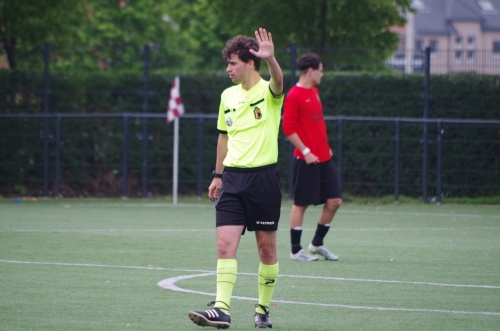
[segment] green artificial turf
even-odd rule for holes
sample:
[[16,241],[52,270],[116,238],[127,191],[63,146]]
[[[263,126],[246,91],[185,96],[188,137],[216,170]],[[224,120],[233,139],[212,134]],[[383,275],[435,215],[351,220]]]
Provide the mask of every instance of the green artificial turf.
[[[0,200],[0,330],[205,330],[192,323],[187,316],[189,310],[204,310],[214,298],[216,255],[213,204],[206,200],[184,199],[174,207],[169,200]],[[386,204],[380,205],[345,203],[338,212],[324,244],[339,257],[339,261],[296,262],[289,259],[289,234],[288,219],[291,203],[284,201],[278,235],[278,248],[280,271],[270,315],[275,330],[498,330],[500,326],[500,207],[469,205]],[[247,232],[242,239],[238,253],[238,277],[231,303],[232,330],[254,330],[252,318],[257,295],[257,270],[259,262],[253,233]],[[320,207],[311,207],[306,213],[302,243],[306,248],[313,235]],[[164,289],[157,284],[162,281],[169,285]]]

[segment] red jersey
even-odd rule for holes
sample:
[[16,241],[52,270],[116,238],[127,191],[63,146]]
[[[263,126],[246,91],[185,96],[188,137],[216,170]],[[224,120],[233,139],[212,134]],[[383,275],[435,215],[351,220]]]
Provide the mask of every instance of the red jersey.
[[[283,133],[287,136],[297,133],[302,141],[318,158],[319,162],[325,162],[331,159],[331,154],[327,134],[326,125],[319,93],[316,87],[308,88],[304,88],[296,85],[290,89],[284,100]],[[294,155],[304,160],[302,152],[295,147]]]

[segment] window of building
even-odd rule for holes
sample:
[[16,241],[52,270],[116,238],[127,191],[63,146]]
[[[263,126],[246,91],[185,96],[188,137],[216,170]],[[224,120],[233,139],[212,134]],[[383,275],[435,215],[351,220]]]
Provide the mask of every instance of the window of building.
[[500,59],[500,41],[496,40],[498,41],[493,41],[492,50],[493,58],[497,60]]
[[461,46],[462,44],[462,39],[464,39],[460,36],[456,36],[455,39],[455,45],[457,46]]
[[438,41],[436,40],[430,40],[429,46],[430,48],[431,53],[433,53],[437,52],[438,46]]
[[418,51],[423,51],[423,40],[419,39],[418,38],[415,42],[415,50]]
[[463,51],[461,50],[456,50],[455,53],[455,61],[456,63],[460,63],[462,60],[463,55]]
[[467,61],[470,62],[474,62],[475,55],[475,51],[473,50],[468,50],[467,53]]
[[467,44],[469,47],[473,47],[475,44],[475,37],[473,36],[469,36],[467,39]]
[[492,14],[493,14],[497,13],[496,9],[490,0],[478,0],[477,2],[483,13]]
[[425,5],[423,1],[419,0],[413,0],[412,3],[412,7],[419,12],[427,12],[429,11],[427,7]]
[[493,44],[493,53],[496,55],[500,55],[500,41],[494,41]]

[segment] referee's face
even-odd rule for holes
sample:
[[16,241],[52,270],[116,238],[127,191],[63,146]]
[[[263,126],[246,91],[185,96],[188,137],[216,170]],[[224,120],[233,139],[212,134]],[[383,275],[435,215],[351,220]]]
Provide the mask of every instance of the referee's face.
[[228,60],[227,62],[227,66],[226,71],[228,72],[229,76],[233,83],[237,84],[241,83],[245,80],[246,70],[249,63],[246,63],[241,60],[236,54],[232,54]]

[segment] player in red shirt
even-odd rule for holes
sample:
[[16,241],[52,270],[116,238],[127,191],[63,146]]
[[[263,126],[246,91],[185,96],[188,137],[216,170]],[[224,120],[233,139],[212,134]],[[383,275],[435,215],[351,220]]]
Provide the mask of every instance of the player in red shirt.
[[[329,229],[335,214],[342,202],[337,173],[332,161],[332,151],[329,145],[322,104],[316,86],[320,84],[323,73],[323,64],[319,56],[311,52],[302,56],[298,62],[300,77],[298,83],[291,88],[284,101],[283,133],[295,147],[293,162],[293,180],[294,202],[290,213],[291,259],[302,261],[317,261],[319,255],[330,261],[337,261],[338,257],[327,249],[324,245],[323,240]],[[303,217],[308,205],[325,204],[322,209],[314,236],[307,250],[302,249],[301,242]]]

